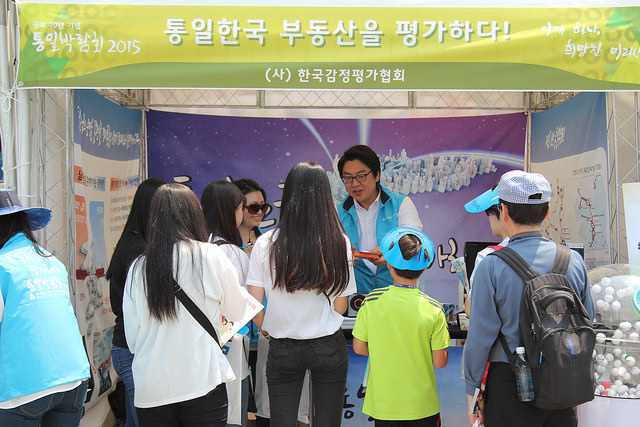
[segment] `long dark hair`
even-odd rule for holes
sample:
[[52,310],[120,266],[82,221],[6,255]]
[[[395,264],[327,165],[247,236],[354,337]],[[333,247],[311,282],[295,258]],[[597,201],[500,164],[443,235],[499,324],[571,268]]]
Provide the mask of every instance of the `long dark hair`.
[[157,178],[149,178],[140,183],[135,193],[129,214],[122,233],[114,250],[114,254],[106,274],[107,281],[111,279],[113,272],[111,267],[117,263],[117,254],[129,243],[129,239],[134,235],[139,235],[144,240],[146,240],[147,228],[149,221],[149,212],[152,198],[159,187],[167,182]]
[[[159,188],[153,198],[150,209],[150,219],[145,254],[145,286],[149,310],[152,316],[159,320],[176,319],[176,308],[174,290],[174,278],[173,265],[179,265],[179,259],[173,260],[174,245],[181,241],[191,242],[195,241],[206,242],[207,238],[206,226],[199,201],[190,188],[180,184],[165,184]],[[195,246],[191,244],[191,251],[192,263],[196,268],[201,267],[199,262],[195,262]]]
[[346,288],[349,280],[349,271],[347,257],[347,245],[342,226],[332,199],[329,181],[324,170],[319,164],[312,162],[301,162],[292,168],[286,178],[283,192],[277,236],[271,248],[270,259],[276,270],[274,286],[292,292],[299,290],[315,290],[319,293],[338,295]]
[[15,235],[22,232],[32,243],[37,253],[44,257],[52,255],[43,252],[33,234],[31,230],[31,227],[25,212],[14,213],[0,216],[0,249]]
[[201,203],[204,216],[208,231],[214,236],[220,237],[230,243],[240,246],[241,242],[237,226],[235,213],[239,205],[243,204],[244,196],[237,186],[227,181],[221,180],[210,181],[204,189],[201,196]]

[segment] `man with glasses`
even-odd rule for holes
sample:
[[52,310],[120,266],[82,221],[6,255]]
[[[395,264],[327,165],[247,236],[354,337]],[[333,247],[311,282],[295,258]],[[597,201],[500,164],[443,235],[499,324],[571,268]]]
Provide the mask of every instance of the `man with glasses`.
[[379,247],[379,243],[387,232],[397,227],[408,227],[422,231],[423,226],[415,206],[409,197],[388,190],[380,185],[381,164],[378,155],[366,145],[356,145],[346,150],[338,162],[338,170],[348,195],[338,206],[339,217],[355,251],[365,251],[380,254],[379,259],[365,259],[353,257],[357,260],[354,267],[358,292],[368,293],[374,289],[391,285],[393,281]]

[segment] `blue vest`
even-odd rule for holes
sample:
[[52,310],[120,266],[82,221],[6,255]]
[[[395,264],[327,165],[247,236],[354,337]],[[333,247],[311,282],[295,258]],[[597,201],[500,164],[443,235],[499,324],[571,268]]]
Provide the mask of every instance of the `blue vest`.
[[41,391],[74,381],[87,379],[90,374],[90,368],[70,298],[68,278],[65,266],[53,256],[43,257],[36,252],[31,241],[23,234],[19,233],[12,237],[0,250],[0,285],[5,308],[0,324],[0,402]]
[[[376,240],[379,246],[379,244],[385,234],[398,226],[398,212],[401,204],[406,196],[396,193],[390,191],[384,187],[380,187],[380,205],[376,225]],[[361,259],[355,263],[354,268],[358,292],[367,293],[374,289],[391,285],[393,281],[387,267],[377,267],[375,275],[370,269]],[[348,195],[338,206],[338,210],[339,216],[346,233],[350,240],[357,250],[361,249],[359,243],[358,220],[356,212],[355,203],[352,197]],[[367,250],[372,248],[361,248]]]

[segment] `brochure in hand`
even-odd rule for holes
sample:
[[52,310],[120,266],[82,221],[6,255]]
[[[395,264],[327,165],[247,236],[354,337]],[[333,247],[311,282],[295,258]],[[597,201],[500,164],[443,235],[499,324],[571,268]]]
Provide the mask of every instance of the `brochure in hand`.
[[249,298],[247,302],[248,308],[246,315],[241,321],[235,322],[228,321],[223,314],[222,319],[222,326],[220,340],[220,345],[222,346],[232,338],[237,333],[257,314],[263,309],[263,305],[259,303],[256,299],[249,295]]

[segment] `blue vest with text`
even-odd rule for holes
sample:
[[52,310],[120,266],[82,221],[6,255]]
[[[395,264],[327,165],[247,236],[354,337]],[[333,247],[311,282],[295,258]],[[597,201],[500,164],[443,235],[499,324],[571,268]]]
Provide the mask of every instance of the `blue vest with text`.
[[[396,193],[390,191],[384,187],[380,187],[380,206],[376,223],[376,240],[379,246],[379,244],[385,234],[398,226],[398,212],[401,204],[406,196]],[[358,292],[368,293],[374,289],[391,285],[393,281],[387,267],[377,267],[375,275],[371,270],[361,259],[355,263],[354,268]],[[372,248],[360,248],[358,219],[356,213],[355,202],[351,196],[347,196],[338,206],[338,210],[339,216],[346,233],[350,240],[357,250],[368,250]]]
[[89,378],[90,368],[70,298],[68,276],[65,266],[53,256],[43,257],[37,253],[32,243],[22,232],[8,240],[0,250],[0,288],[5,307],[0,323],[0,402],[41,391],[70,382]]

